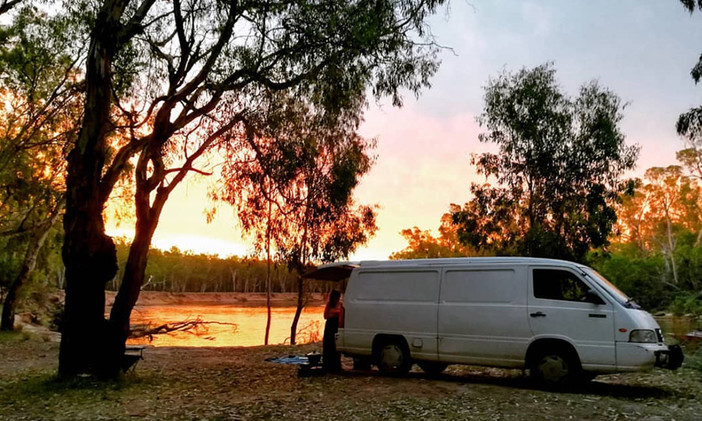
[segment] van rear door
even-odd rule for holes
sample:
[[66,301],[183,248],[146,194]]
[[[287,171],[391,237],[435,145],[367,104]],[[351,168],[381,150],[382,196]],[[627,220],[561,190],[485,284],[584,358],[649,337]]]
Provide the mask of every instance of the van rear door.
[[614,314],[612,304],[608,302],[597,304],[587,301],[587,290],[598,291],[578,274],[569,268],[539,267],[531,267],[530,272],[528,303],[528,310],[531,329],[535,337],[562,338],[575,346],[583,366],[615,366],[616,360],[614,330]]
[[344,332],[344,349],[351,353],[363,354],[371,349],[374,338],[378,335],[393,335],[405,337],[413,358],[424,360],[437,360],[437,338],[436,334],[440,271],[434,268],[415,268],[410,267],[394,269],[358,269],[349,282],[344,300],[346,310]]

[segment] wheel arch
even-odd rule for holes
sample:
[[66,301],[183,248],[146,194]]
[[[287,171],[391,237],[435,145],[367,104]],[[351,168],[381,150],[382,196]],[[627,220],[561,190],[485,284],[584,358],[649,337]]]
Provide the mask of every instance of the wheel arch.
[[536,359],[545,352],[563,352],[570,356],[577,365],[578,369],[582,369],[581,361],[578,353],[574,345],[565,339],[555,338],[541,338],[532,342],[528,348],[525,357],[525,368],[530,369],[536,363]]
[[389,343],[397,343],[404,347],[408,351],[408,355],[412,355],[406,338],[402,335],[396,334],[389,334],[381,333],[376,335],[373,339],[372,344],[372,356],[376,357],[382,346]]

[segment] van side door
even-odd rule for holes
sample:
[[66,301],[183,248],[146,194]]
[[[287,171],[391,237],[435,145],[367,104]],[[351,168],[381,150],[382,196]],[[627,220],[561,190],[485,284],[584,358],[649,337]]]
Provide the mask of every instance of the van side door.
[[491,267],[475,268],[446,268],[442,278],[439,306],[439,357],[441,362],[492,365],[507,367],[518,367],[522,365],[531,334],[526,316],[527,304],[526,267]]
[[[528,310],[530,326],[535,338],[559,338],[567,341],[575,346],[583,366],[598,367],[615,366],[616,360],[614,326],[614,313],[612,304],[604,300],[600,304],[588,301],[588,290],[598,291],[575,271],[565,267],[531,267],[528,300]],[[604,294],[599,293],[600,298]]]

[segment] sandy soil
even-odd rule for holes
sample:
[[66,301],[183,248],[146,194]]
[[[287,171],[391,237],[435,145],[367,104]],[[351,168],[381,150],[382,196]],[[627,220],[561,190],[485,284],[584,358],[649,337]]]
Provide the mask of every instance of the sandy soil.
[[301,354],[320,348],[320,343],[296,347],[282,346],[239,348],[146,348],[143,360],[119,382],[101,383],[88,379],[65,383],[53,380],[57,365],[58,344],[19,334],[2,334],[0,340],[0,420],[185,419],[242,419],[367,420],[371,419],[464,420],[557,420],[572,419],[697,420],[702,412],[702,374],[690,364],[675,372],[657,370],[649,373],[601,376],[581,390],[561,393],[538,390],[518,371],[452,366],[439,378],[430,378],[415,367],[408,377],[400,378],[381,377],[376,371],[351,371],[351,360],[344,360],[345,371],[339,374],[298,378],[296,367],[266,362],[267,357]]

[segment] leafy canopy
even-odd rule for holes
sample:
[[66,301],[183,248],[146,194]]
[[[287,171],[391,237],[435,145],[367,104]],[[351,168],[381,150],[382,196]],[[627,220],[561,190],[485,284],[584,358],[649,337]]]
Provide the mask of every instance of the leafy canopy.
[[471,190],[474,198],[461,209],[452,212],[453,222],[459,225],[459,240],[484,252],[560,258],[582,262],[589,248],[604,246],[617,216],[613,205],[628,185],[620,178],[624,172],[634,167],[638,151],[638,146],[627,146],[618,125],[624,105],[614,93],[595,82],[584,83],[575,99],[562,92],[556,80],[555,70],[550,63],[531,69],[523,69],[515,73],[506,72],[489,82],[485,90],[485,110],[477,120],[486,131],[478,137],[481,142],[494,144],[498,149],[497,153],[474,154],[470,161],[487,180],[494,179],[496,185],[472,183]]
[[225,201],[235,206],[244,231],[254,235],[256,249],[260,252],[270,239],[277,254],[294,269],[301,271],[312,261],[331,261],[347,256],[375,232],[375,212],[372,206],[357,206],[353,198],[353,192],[361,177],[370,170],[373,160],[369,153],[374,146],[374,141],[369,141],[356,134],[355,124],[328,121],[323,114],[315,113],[310,104],[293,97],[277,94],[277,99],[255,132],[246,137],[247,147],[227,148],[227,158],[223,166],[220,188],[212,194],[214,198]]
[[[686,144],[686,149],[678,152],[677,157],[688,170],[702,178],[702,106],[692,108],[680,115],[676,124],[677,133],[682,136]],[[702,54],[691,70],[690,74],[696,85],[702,77]],[[702,10],[702,1],[698,0],[680,0],[684,7],[691,13]]]

